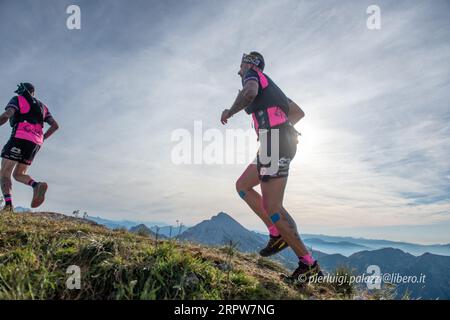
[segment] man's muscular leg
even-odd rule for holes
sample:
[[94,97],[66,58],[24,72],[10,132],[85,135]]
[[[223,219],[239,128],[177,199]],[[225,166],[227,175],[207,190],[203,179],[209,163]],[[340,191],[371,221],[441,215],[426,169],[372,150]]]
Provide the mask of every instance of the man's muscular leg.
[[263,196],[267,204],[268,212],[271,218],[271,220],[275,225],[283,238],[300,258],[309,254],[298,233],[296,224],[292,218],[282,206],[285,187],[287,182],[287,178],[276,178],[262,183],[261,188]]
[[0,172],[0,176],[2,193],[4,198],[5,204],[6,205],[12,206],[11,191],[12,193],[12,183],[11,176],[14,169],[17,164],[17,162],[12,160],[6,159],[2,159]]
[[236,189],[241,198],[246,202],[249,206],[262,220],[266,225],[269,229],[273,224],[270,219],[264,207],[262,197],[258,192],[253,189],[256,186],[260,184],[257,168],[256,164],[250,164],[241,176],[236,183]]
[[24,184],[29,185],[30,185],[30,181],[34,181],[27,173],[27,171],[29,167],[28,165],[18,163],[13,172],[13,176],[15,180]]
[[33,199],[31,205],[32,208],[36,208],[44,202],[45,198],[45,194],[48,186],[45,182],[37,182],[32,179],[32,177],[27,174],[27,169],[28,171],[29,166],[24,164],[18,164],[14,170],[13,175],[14,179],[17,181],[30,186],[33,188]]

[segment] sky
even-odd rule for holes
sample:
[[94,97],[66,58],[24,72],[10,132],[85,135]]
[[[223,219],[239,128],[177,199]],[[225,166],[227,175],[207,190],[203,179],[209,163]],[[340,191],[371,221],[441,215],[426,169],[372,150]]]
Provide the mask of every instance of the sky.
[[[292,163],[284,205],[297,222],[301,233],[319,233],[406,241],[420,243],[450,243],[450,3],[446,1],[301,1],[297,0],[225,1],[188,0],[176,1],[130,1],[0,0],[0,100],[6,106],[18,83],[28,81],[36,85],[37,97],[46,104],[60,125],[60,130],[44,144],[29,171],[35,179],[50,183],[47,199],[41,210],[69,213],[77,209],[108,219],[148,221],[193,225],[222,211],[227,212],[247,228],[262,231],[265,226],[237,195],[234,184],[247,164],[175,164],[172,157],[174,131],[182,129],[194,134],[195,123],[201,121],[203,131],[215,129],[222,133],[226,130],[251,129],[251,118],[244,113],[235,115],[225,128],[219,121],[222,110],[231,106],[241,83],[237,73],[242,53],[257,50],[265,56],[266,72],[307,114],[296,127],[302,133],[297,154]],[[73,3],[81,8],[81,30],[68,30],[66,8]],[[16,206],[29,207],[31,188],[14,183],[13,200]],[[367,7],[374,3],[381,9],[381,29],[367,29]],[[9,139],[10,129],[7,124],[0,128],[0,140],[3,145]],[[236,152],[226,143],[224,153]]]

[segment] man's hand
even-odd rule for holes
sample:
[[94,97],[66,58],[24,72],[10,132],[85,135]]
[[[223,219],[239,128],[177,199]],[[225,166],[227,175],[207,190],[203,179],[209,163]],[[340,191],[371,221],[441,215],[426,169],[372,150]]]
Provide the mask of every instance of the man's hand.
[[289,102],[289,106],[288,117],[289,121],[294,125],[302,119],[305,115],[304,111],[294,102],[292,100]]
[[228,119],[232,116],[230,112],[230,109],[225,109],[222,113],[221,118],[221,122],[223,125],[227,124]]

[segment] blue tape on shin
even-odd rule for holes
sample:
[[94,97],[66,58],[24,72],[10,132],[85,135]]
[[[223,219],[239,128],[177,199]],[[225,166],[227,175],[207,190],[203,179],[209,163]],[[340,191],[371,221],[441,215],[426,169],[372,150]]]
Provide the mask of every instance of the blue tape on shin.
[[281,218],[279,213],[276,213],[272,215],[271,214],[271,218],[270,216],[272,222],[274,223],[278,222]]
[[245,198],[246,194],[246,192],[244,191],[240,191],[238,192],[240,197],[243,199]]

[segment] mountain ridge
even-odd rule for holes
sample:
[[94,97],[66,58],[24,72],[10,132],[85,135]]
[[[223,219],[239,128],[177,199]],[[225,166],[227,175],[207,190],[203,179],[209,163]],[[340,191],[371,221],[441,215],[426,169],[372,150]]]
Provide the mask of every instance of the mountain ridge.
[[[302,238],[306,244],[311,244],[308,246],[315,250],[315,244],[311,242],[311,239],[317,239],[331,243],[331,247],[316,248],[317,250],[327,254],[340,253],[349,256],[354,253],[360,251],[360,246],[373,250],[385,247],[395,247],[415,255],[419,256],[427,252],[439,255],[443,255],[450,256],[450,244],[435,244],[427,245],[396,241],[379,239],[370,239],[353,237],[333,236],[318,234],[303,234]],[[168,237],[177,237],[193,226],[171,226],[164,223],[148,222],[143,223],[155,233],[158,229],[158,233]],[[143,222],[124,220],[124,223],[116,220],[110,220],[98,217],[93,217],[89,216],[88,218],[112,229],[125,227],[127,230],[134,226]],[[355,244],[354,249],[347,250],[337,244],[342,241],[346,241]],[[263,239],[267,239],[268,235],[260,232],[248,230],[257,234]],[[340,249],[341,251],[336,252],[335,249]]]

